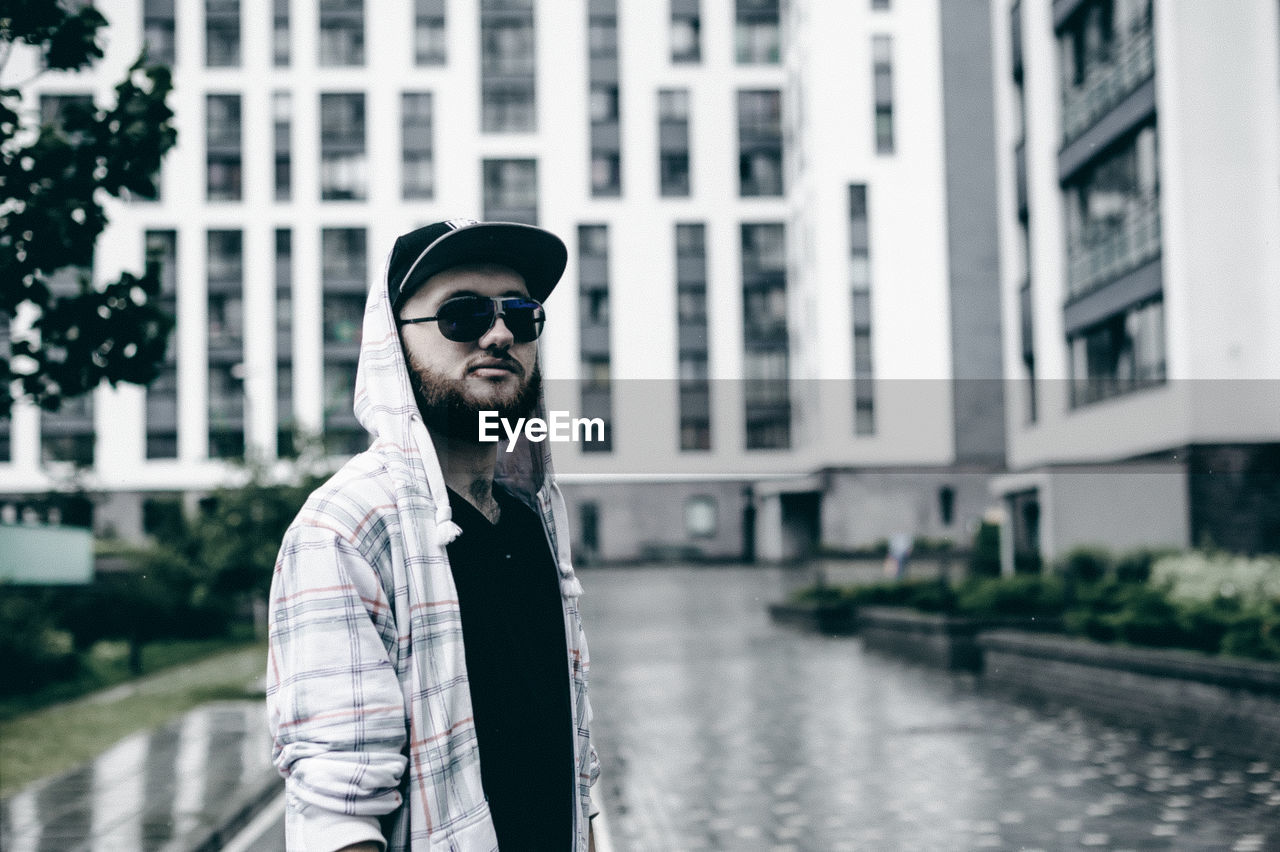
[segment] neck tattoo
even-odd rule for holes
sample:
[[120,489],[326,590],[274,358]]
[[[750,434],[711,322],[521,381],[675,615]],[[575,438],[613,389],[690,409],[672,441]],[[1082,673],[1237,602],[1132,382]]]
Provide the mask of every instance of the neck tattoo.
[[492,480],[484,479],[476,479],[471,482],[469,489],[469,496],[473,505],[493,523],[497,522],[499,515],[499,507],[493,493]]

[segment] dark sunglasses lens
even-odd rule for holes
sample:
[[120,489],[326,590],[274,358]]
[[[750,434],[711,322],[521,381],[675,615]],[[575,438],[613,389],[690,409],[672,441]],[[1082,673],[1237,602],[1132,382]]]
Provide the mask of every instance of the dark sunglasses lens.
[[443,336],[455,342],[469,342],[480,339],[492,324],[495,313],[494,303],[487,299],[466,297],[447,301],[441,305],[437,312],[439,328]]
[[503,302],[504,321],[517,342],[529,342],[536,339],[540,335],[545,318],[544,310],[540,304],[534,301],[519,299],[508,299]]

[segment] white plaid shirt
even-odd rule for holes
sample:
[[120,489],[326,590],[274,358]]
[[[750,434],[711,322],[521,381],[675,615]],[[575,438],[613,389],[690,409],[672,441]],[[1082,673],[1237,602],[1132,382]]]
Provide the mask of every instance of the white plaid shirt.
[[[356,417],[375,436],[371,448],[350,461],[311,496],[285,535],[272,582],[267,699],[275,764],[286,780],[287,849],[326,852],[357,841],[386,839],[389,850],[490,850],[498,847],[482,784],[457,595],[444,546],[456,536],[440,466],[413,398],[385,287],[375,287],[367,302],[356,387]],[[540,513],[559,570],[568,650],[578,806],[574,810],[575,850],[585,852],[591,787],[600,771],[590,741],[587,690],[588,654],[577,607],[581,587],[570,564],[565,504],[552,475],[547,444],[531,445],[523,439],[512,454],[499,444],[499,479]]]

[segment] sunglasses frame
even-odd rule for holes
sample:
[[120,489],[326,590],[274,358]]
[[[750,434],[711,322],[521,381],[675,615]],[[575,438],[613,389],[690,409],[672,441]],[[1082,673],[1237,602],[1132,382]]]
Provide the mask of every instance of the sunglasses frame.
[[[545,309],[541,302],[530,297],[512,296],[484,296],[471,294],[456,296],[446,300],[437,308],[437,316],[403,319],[397,319],[398,325],[406,325],[442,321],[439,311],[454,302],[473,301],[489,301],[494,307],[487,326],[474,336],[461,339],[454,338],[445,333],[444,329],[440,327],[441,335],[454,342],[467,343],[476,342],[493,328],[499,317],[506,318],[507,312],[507,303],[514,302],[531,303],[535,306],[534,311],[541,310],[543,316],[533,319],[536,334],[528,340],[521,340],[508,321],[506,325],[518,344],[536,341],[541,334],[546,320]],[[449,321],[448,317],[444,317],[445,322]]]

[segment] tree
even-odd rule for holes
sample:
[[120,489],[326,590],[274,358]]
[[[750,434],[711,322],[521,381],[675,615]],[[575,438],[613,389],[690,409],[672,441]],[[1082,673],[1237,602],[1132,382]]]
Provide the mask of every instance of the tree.
[[[22,81],[15,86],[4,81],[4,70],[19,43],[33,47],[46,70],[82,71],[104,56],[99,40],[108,21],[92,6],[45,0],[0,0],[0,340],[19,312],[31,320],[31,333],[14,337],[8,353],[0,349],[0,418],[7,417],[16,398],[28,398],[47,410],[57,410],[64,399],[88,393],[103,381],[145,384],[157,377],[174,321],[159,307],[160,269],[150,261],[142,275],[125,272],[114,282],[89,281],[95,243],[109,221],[102,203],[106,196],[154,198],[161,159],[177,140],[167,97],[172,88],[169,68],[148,61],[145,49],[115,89],[115,103],[103,107],[68,100],[55,121],[46,121],[22,104]],[[55,278],[76,280],[70,288],[52,286]]]

